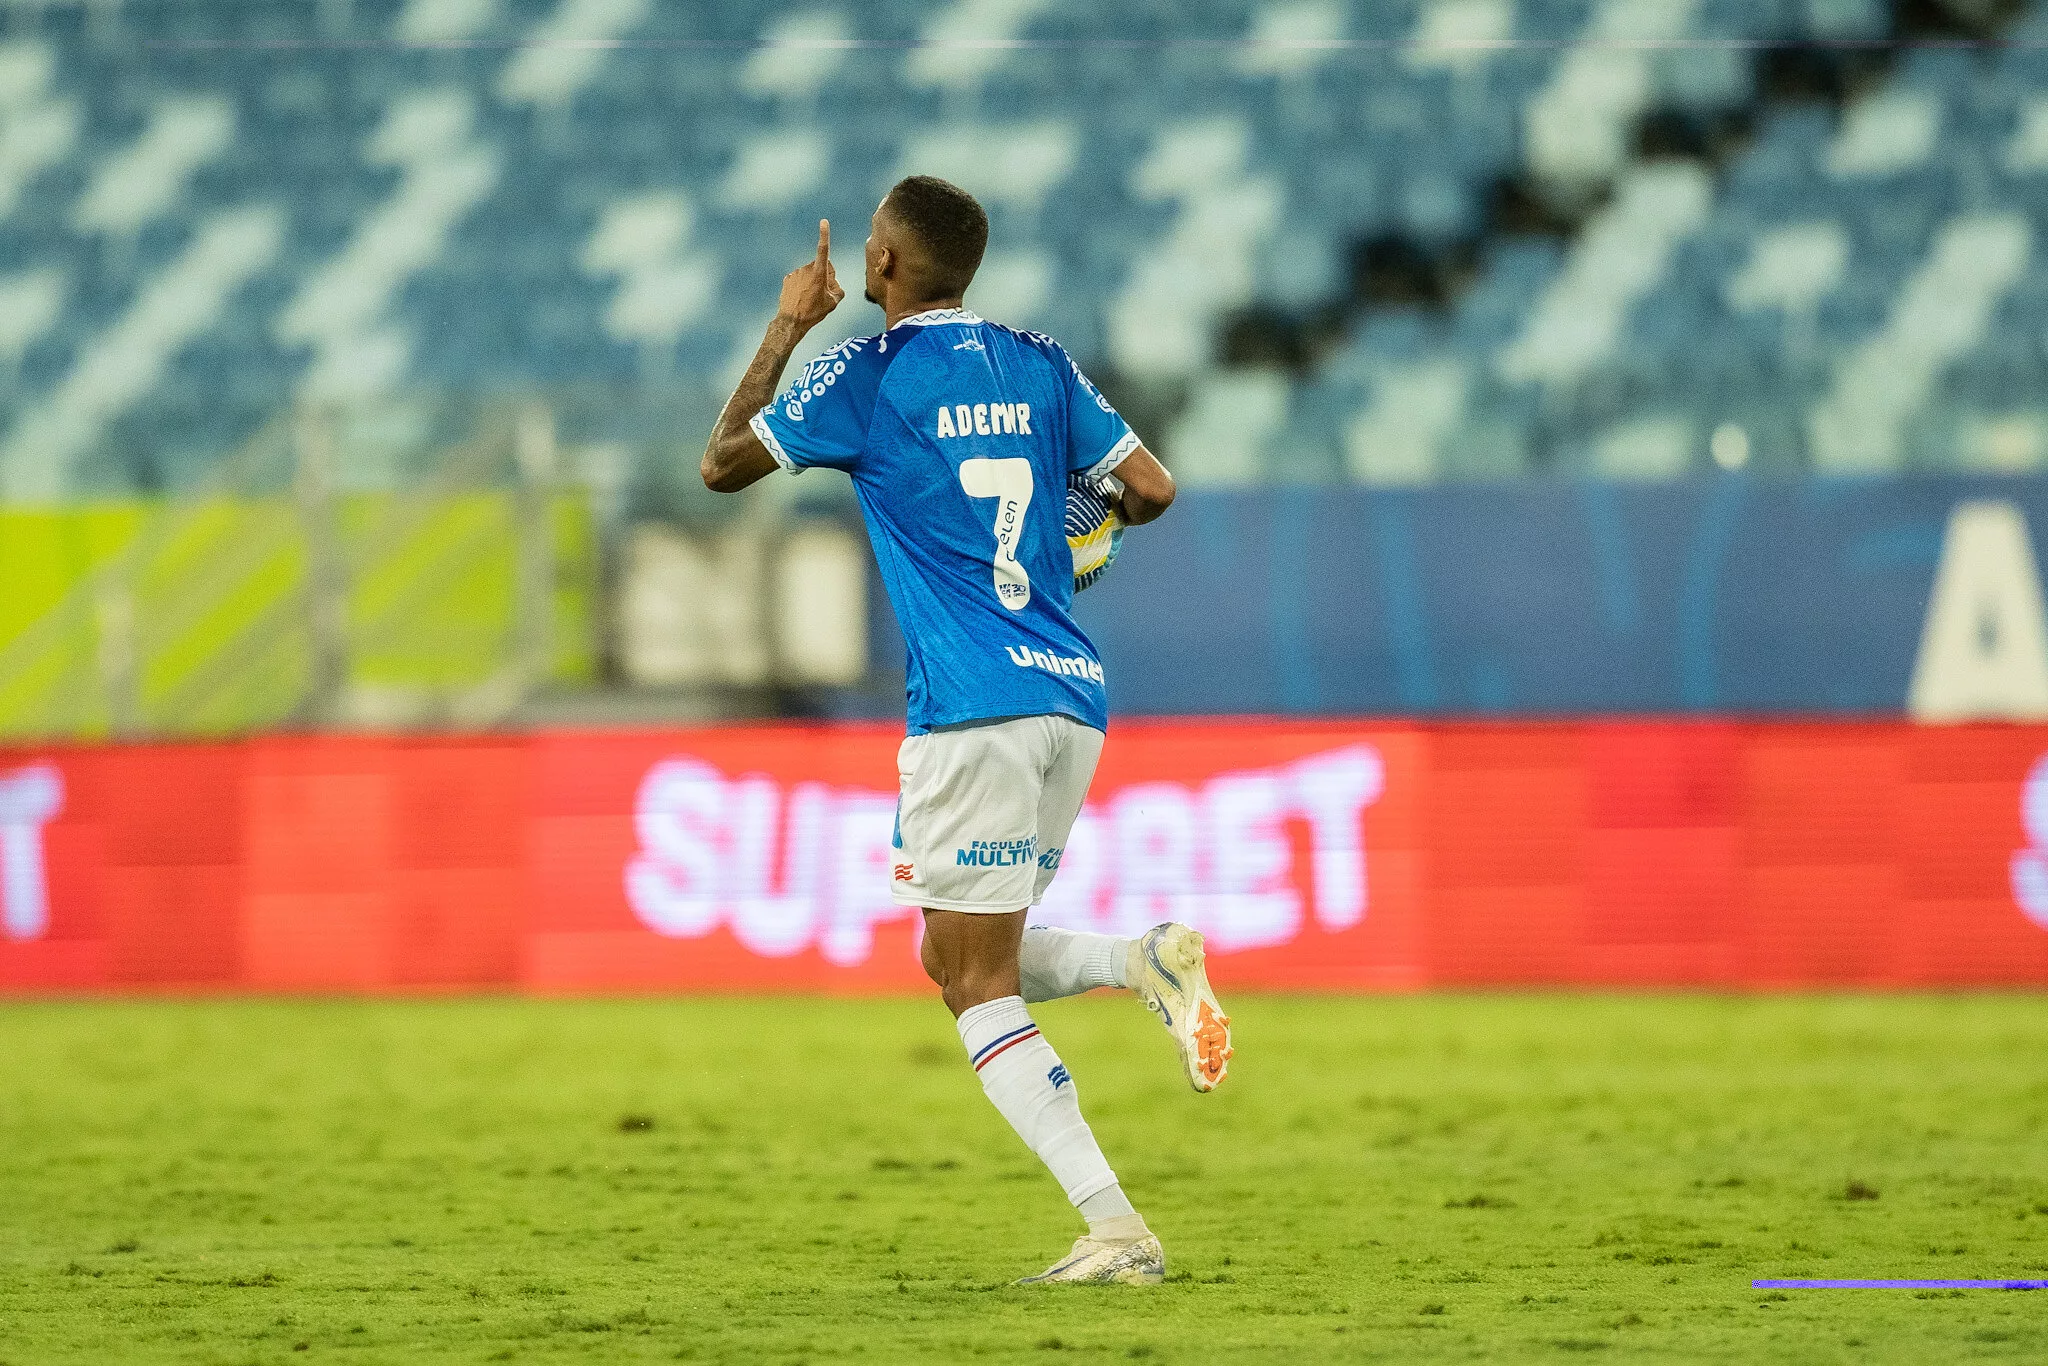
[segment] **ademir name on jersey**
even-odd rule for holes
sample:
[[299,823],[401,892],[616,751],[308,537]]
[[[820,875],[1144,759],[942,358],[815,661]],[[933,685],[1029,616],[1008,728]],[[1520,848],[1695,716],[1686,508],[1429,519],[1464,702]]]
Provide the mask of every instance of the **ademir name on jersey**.
[[1034,667],[1056,674],[1084,678],[1101,684],[1105,679],[1101,664],[1082,656],[1062,657],[1021,646],[1005,646],[1005,651],[1011,661],[1019,667],[1029,668]]
[[939,407],[936,414],[935,433],[937,438],[997,435],[1033,435],[1030,405],[1024,402],[963,404]]

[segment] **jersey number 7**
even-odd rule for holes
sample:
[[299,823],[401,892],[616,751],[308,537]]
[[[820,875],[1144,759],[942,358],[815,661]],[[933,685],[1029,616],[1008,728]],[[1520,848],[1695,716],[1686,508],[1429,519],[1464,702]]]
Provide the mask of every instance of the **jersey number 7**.
[[959,466],[959,481],[969,498],[998,500],[992,528],[996,544],[992,565],[994,589],[1001,604],[1012,612],[1021,610],[1030,602],[1031,590],[1028,574],[1015,555],[1034,488],[1031,462],[1024,458],[970,458]]

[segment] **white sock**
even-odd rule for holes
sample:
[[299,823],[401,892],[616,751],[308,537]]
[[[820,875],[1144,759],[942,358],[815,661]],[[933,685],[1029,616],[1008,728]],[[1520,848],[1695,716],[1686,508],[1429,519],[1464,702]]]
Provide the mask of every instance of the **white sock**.
[[1090,1236],[1103,1241],[1125,1241],[1145,1236],[1150,1233],[1142,1217],[1135,1210],[1119,1186],[1112,1186],[1079,1203],[1078,1209],[1088,1224]]
[[1143,1218],[1134,1211],[1126,1215],[1089,1220],[1089,1235],[1100,1242],[1127,1242],[1150,1236],[1150,1231]]
[[1033,1003],[1075,995],[1099,987],[1126,987],[1126,961],[1131,940],[1122,937],[1073,931],[1050,927],[1026,927],[1019,952],[1019,961],[1023,1000]]
[[962,1042],[991,1102],[1057,1179],[1071,1202],[1078,1207],[1118,1185],[1116,1178],[1080,1112],[1075,1085],[1049,1043],[1041,1036],[1021,997],[1011,996],[981,1004],[961,1014],[957,1023]]

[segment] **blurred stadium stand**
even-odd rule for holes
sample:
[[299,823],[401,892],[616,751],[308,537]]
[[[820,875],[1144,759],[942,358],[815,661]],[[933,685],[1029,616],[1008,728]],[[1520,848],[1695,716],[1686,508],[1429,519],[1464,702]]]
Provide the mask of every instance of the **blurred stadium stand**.
[[[986,315],[1060,336],[1195,491],[1282,485],[1432,486],[1533,476],[1657,481],[1741,467],[1763,474],[2030,471],[2048,464],[2048,252],[2048,7],[1948,0],[1220,0],[1105,6],[1070,0],[672,5],[646,0],[14,0],[0,12],[0,500],[60,520],[85,499],[142,513],[162,498],[236,498],[283,527],[279,594],[316,597],[322,519],[413,518],[332,550],[351,567],[322,608],[373,654],[366,543],[441,598],[444,617],[498,622],[461,662],[398,668],[394,688],[612,674],[650,683],[826,686],[869,671],[844,642],[799,657],[836,611],[788,590],[796,563],[843,564],[844,488],[818,477],[777,490],[772,514],[715,504],[694,487],[695,453],[818,216],[831,216],[846,277],[880,191],[912,169],[960,180],[990,206],[994,245],[970,301]],[[16,533],[12,574],[44,594],[0,619],[0,727],[12,686],[48,700],[66,670],[149,669],[108,663],[106,575],[75,532],[44,528],[70,559],[37,562]],[[465,557],[386,493],[493,490],[524,551],[482,537]],[[335,715],[305,706],[324,647],[309,626],[291,648],[297,701],[221,712],[215,727]],[[778,628],[703,618],[663,628],[664,604],[716,582]],[[573,648],[518,644],[546,601],[589,627]],[[876,323],[856,299],[811,339],[813,352]],[[469,611],[449,586],[467,574],[498,607]],[[500,714],[391,704],[390,718]],[[211,615],[250,570],[183,609]],[[425,536],[444,558],[405,561],[406,538]]]

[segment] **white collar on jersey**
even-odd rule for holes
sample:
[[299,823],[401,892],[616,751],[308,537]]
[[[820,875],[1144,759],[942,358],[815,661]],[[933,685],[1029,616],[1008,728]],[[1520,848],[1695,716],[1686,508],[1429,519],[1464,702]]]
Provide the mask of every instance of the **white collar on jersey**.
[[978,324],[985,321],[969,308],[929,310],[900,320],[894,327],[913,326],[922,326],[947,323]]

